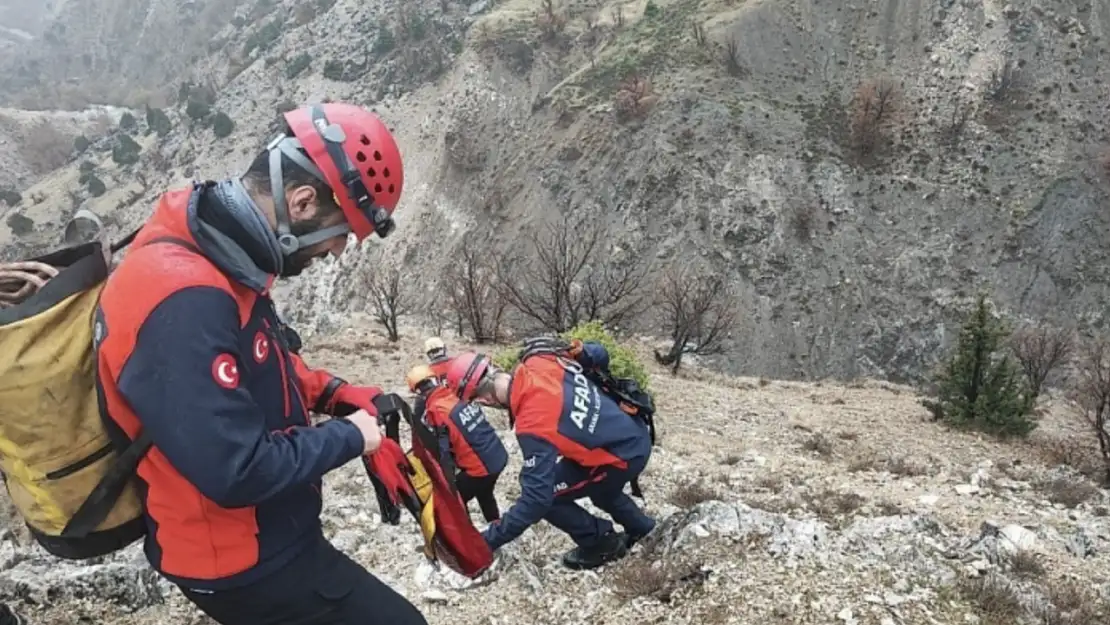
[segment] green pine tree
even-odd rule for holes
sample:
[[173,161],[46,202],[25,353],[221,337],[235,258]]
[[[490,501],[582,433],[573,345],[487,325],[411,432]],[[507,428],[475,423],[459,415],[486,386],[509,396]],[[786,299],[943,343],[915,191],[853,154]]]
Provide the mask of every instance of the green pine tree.
[[980,296],[976,305],[960,332],[955,351],[938,376],[939,413],[944,422],[953,427],[976,430],[1001,437],[1025,437],[1037,427],[1036,421],[1030,417],[1033,406],[1033,399],[1020,370],[1001,347],[1009,332],[1006,324],[992,314],[985,296]]

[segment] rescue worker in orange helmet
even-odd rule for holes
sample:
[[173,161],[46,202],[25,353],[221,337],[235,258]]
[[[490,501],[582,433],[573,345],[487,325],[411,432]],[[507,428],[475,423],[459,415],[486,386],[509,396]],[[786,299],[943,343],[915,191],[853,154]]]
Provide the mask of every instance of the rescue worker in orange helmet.
[[459,400],[428,365],[418,365],[410,370],[406,377],[406,383],[411,391],[418,394],[425,402],[424,422],[438,435],[441,456],[451,455],[457,468],[455,479],[457,489],[465,504],[476,498],[486,522],[493,522],[501,517],[494,491],[497,481],[508,462],[508,454],[480,406]]
[[[497,368],[486,355],[468,352],[454,356],[446,381],[462,402],[482,398],[509,411],[524,459],[520,477],[522,494],[498,522],[484,529],[483,536],[493,550],[519,537],[527,528],[544,519],[570,536],[577,546],[562,557],[563,564],[570,569],[592,569],[624,556],[629,547],[652,531],[656,525],[622,489],[645,469],[653,447],[647,424],[624,412],[617,403],[580,372],[609,361],[608,352],[598,343],[585,343],[575,363],[552,355],[536,355],[517,365],[510,374]],[[594,516],[575,502],[585,496],[625,529],[617,533],[611,522]]]
[[435,374],[444,380],[451,361],[447,353],[447,349],[442,339],[438,337],[431,337],[425,340],[424,347],[425,354],[429,362],[429,366]]
[[[152,566],[204,612],[221,625],[253,625],[297,622],[303,625],[427,625],[417,608],[330,544],[321,528],[321,476],[365,454],[376,475],[402,450],[380,433],[373,401],[381,389],[355,386],[327,372],[311,369],[292,348],[270,295],[275,278],[299,275],[317,258],[343,253],[350,232],[359,240],[389,235],[403,185],[402,159],[394,138],[377,116],[351,104],[329,103],[303,107],[283,114],[286,127],[262,149],[242,177],[201,182],[165,193],[104,287],[96,317],[98,388],[112,442],[122,447],[145,431],[154,445],[136,468],[148,526],[144,550]],[[309,412],[336,417],[314,426]]]

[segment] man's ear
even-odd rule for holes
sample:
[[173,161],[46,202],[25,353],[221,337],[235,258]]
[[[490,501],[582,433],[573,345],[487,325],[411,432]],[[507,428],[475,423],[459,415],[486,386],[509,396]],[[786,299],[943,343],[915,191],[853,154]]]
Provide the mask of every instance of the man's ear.
[[291,189],[286,192],[286,198],[289,215],[291,220],[296,222],[299,221],[311,220],[315,217],[319,206],[316,190],[311,185],[301,185]]

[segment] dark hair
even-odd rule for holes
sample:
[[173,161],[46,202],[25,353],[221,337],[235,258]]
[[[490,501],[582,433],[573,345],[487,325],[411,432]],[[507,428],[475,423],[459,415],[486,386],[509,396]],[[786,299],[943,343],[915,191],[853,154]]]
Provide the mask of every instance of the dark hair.
[[[335,201],[332,189],[326,184],[282,155],[281,161],[283,186],[287,190],[294,187],[306,185],[311,186],[316,192],[319,199],[320,211],[319,217],[329,216],[341,210]],[[255,192],[267,196],[271,196],[271,185],[269,159],[269,152],[264,149],[255,157],[243,178],[244,182]],[[292,130],[286,125],[281,128],[281,132],[288,136],[292,136]],[[301,154],[308,158],[305,149],[300,149]]]

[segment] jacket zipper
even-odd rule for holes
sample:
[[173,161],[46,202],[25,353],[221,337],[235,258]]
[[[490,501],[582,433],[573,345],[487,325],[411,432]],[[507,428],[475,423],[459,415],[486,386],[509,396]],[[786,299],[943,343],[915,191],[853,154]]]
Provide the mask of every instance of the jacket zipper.
[[278,359],[283,389],[284,411],[284,415],[285,419],[289,419],[291,415],[291,395],[289,386],[290,382],[288,377],[287,368],[282,345],[278,342],[269,320],[263,318],[263,322],[271,341],[274,343],[275,351]]

